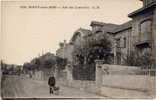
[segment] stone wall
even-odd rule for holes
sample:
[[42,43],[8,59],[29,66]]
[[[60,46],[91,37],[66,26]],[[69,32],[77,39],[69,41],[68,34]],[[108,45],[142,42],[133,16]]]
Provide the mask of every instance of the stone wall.
[[38,80],[44,80],[44,73],[41,71],[35,71],[35,72],[32,77],[33,79]]
[[138,75],[142,72],[139,72],[142,70],[138,67],[133,66],[129,66],[115,65],[109,65],[105,64],[101,66],[103,67],[101,68],[104,72],[106,68],[109,73],[109,75]]
[[[145,97],[149,96],[149,97],[154,95],[155,91],[154,87],[155,85],[155,81],[153,76],[145,75],[140,74],[141,69],[137,67],[133,66],[129,66],[113,65],[104,64],[103,61],[99,61],[96,61],[96,77],[95,81],[79,80],[74,80],[72,77],[72,72],[71,68],[66,67],[66,71],[64,71],[64,76],[61,80],[60,78],[60,83],[63,85],[74,88],[84,91],[101,95],[105,96],[104,95],[116,97],[125,97],[132,96],[132,98],[135,97],[139,97],[143,96]],[[132,93],[133,91],[133,95]]]
[[[101,70],[108,69],[106,70],[110,73],[108,74],[102,74],[102,88],[104,88],[111,90],[113,92],[108,93],[104,90],[102,89],[101,94],[107,94],[109,96],[117,96],[116,94],[120,95],[121,97],[125,97],[129,95],[129,96],[131,95],[132,97],[134,96],[138,97],[137,96],[151,97],[155,96],[155,82],[156,84],[155,76],[151,76],[147,74],[148,75],[143,75],[142,72],[141,68],[140,68],[133,66],[127,66],[115,65],[111,65],[103,64]],[[130,94],[130,91],[136,92],[138,94],[143,94],[141,95],[134,95]],[[119,91],[119,93],[114,93],[117,91]]]

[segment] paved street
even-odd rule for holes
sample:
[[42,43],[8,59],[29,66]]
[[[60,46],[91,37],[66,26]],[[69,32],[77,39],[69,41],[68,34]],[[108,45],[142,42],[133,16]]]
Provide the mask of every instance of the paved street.
[[[99,95],[91,93],[86,92],[78,89],[65,86],[61,85],[57,83],[57,84],[60,88],[59,94],[49,94],[49,88],[47,82],[48,81],[44,81],[34,80],[26,78],[22,78],[18,76],[6,76],[8,77],[3,77],[2,84],[2,95],[3,97],[16,98],[54,98],[118,98],[125,98],[131,96],[131,98],[151,98],[151,97],[148,92],[140,88],[139,89],[131,88],[135,86],[133,85],[134,86],[127,85],[130,87],[125,88],[123,87],[126,87],[126,83],[121,86],[118,84],[113,84],[110,79],[105,81],[102,88],[102,94],[104,95]],[[113,80],[115,80],[115,78],[112,77]],[[120,81],[118,81],[120,84],[121,79]],[[107,84],[109,85],[106,85]]]

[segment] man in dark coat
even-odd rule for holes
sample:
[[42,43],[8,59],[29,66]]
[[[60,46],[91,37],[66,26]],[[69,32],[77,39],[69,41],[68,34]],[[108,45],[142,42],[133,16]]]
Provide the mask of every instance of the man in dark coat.
[[56,77],[52,76],[50,77],[49,78],[48,83],[50,90],[50,95],[52,93],[53,94],[54,89],[56,81],[55,83],[55,78]]

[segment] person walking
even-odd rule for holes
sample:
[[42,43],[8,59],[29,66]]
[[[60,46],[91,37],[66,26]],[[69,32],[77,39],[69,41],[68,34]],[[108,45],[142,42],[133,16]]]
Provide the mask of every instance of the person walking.
[[52,77],[49,77],[48,84],[50,89],[49,93],[50,91],[50,94],[53,94],[54,92],[55,85],[56,81],[54,76],[50,76]]

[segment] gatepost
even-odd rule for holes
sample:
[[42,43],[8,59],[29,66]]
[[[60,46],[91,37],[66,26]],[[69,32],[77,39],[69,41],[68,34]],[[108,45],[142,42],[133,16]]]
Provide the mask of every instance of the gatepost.
[[96,78],[95,76],[96,86],[96,90],[98,94],[101,94],[102,90],[101,92],[103,80],[102,79],[103,75],[102,77],[102,66],[104,63],[104,61],[102,60],[97,60],[95,61],[96,63],[96,72],[95,70],[96,74],[95,72]]
[[69,64],[66,66],[67,78],[67,82],[68,86],[72,86],[73,77],[72,74],[72,66],[73,65]]

